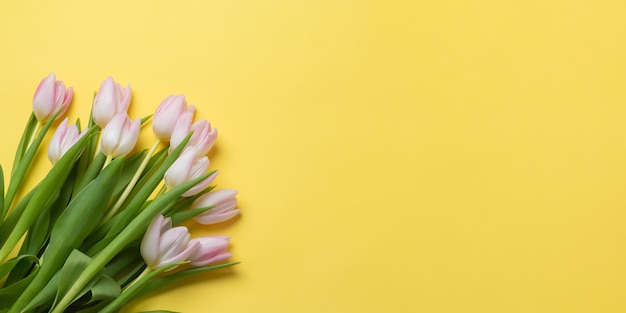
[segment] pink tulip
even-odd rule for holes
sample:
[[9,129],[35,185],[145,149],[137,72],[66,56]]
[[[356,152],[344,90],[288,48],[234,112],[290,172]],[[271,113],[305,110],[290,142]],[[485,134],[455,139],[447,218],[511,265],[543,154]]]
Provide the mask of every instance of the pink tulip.
[[122,110],[122,112],[117,113],[105,127],[102,132],[101,145],[102,152],[109,157],[117,157],[128,154],[135,146],[138,139],[140,128],[141,119],[137,119],[133,121],[129,118],[126,112]]
[[[183,151],[179,157],[170,167],[166,172],[164,176],[165,184],[167,188],[172,189],[204,174],[208,168],[210,162],[206,156],[202,158],[195,158],[196,153],[193,148]],[[218,173],[216,171],[215,173],[199,183],[190,189],[181,196],[186,197],[195,195],[205,189],[214,180]]]
[[189,231],[186,227],[182,226],[172,228],[171,219],[158,215],[152,222],[145,234],[141,243],[140,252],[145,262],[150,268],[155,269],[172,264],[186,261],[190,255],[199,248],[200,243],[191,243]]
[[86,134],[86,129],[79,133],[77,125],[73,124],[68,126],[68,120],[66,117],[59,126],[55,132],[50,142],[48,152],[48,157],[50,161],[54,164],[79,140],[82,136]]
[[190,254],[188,258],[191,266],[199,267],[204,266],[230,258],[233,255],[227,251],[230,237],[225,236],[211,236],[207,237],[201,237],[190,240],[190,245],[196,244],[200,247]]
[[[170,147],[169,152],[171,153],[184,139],[188,135],[190,131],[195,111],[195,107],[191,106],[192,110],[188,110],[180,114],[175,123],[170,137]],[[186,146],[189,146],[191,142],[191,137],[189,141]]]
[[93,118],[95,123],[103,129],[109,121],[119,112],[127,112],[131,97],[131,89],[129,84],[124,89],[109,76],[105,81],[103,81],[94,99],[93,108]]
[[224,189],[210,192],[201,196],[193,203],[192,207],[195,208],[207,207],[211,206],[212,208],[194,218],[198,223],[207,225],[219,223],[227,220],[237,215],[241,210],[236,209],[237,203],[235,196],[238,192],[236,190]]
[[48,120],[58,112],[57,119],[63,115],[69,106],[72,99],[73,91],[72,87],[66,90],[64,83],[56,80],[56,74],[52,73],[41,81],[33,97],[33,112],[38,121],[43,122]]
[[205,120],[201,120],[195,123],[191,124],[191,120],[186,115],[182,115],[177,122],[171,137],[170,144],[170,152],[180,144],[191,131],[193,131],[193,133],[187,144],[187,147],[194,147],[197,153],[196,156],[199,157],[206,155],[215,144],[217,137],[217,129],[211,127],[210,123]]
[[170,95],[160,104],[155,113],[152,120],[153,130],[157,138],[163,142],[169,142],[175,125],[178,119],[184,112],[191,111],[193,117],[193,112],[195,111],[195,107],[187,108],[187,104],[184,95]]

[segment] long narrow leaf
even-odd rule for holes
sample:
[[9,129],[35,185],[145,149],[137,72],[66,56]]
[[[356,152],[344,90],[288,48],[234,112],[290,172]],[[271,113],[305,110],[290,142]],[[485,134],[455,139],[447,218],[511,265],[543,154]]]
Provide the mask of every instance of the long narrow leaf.
[[22,132],[22,136],[18,145],[14,159],[11,175],[12,176],[15,170],[19,164],[26,150],[28,142],[32,136],[38,122],[33,112],[31,114],[27,123],[26,123],[24,131]]
[[0,250],[0,261],[4,261],[27,230],[34,222],[40,211],[48,208],[56,198],[65,180],[73,167],[74,163],[80,154],[90,136],[91,128],[90,132],[77,141],[73,147],[66,152],[66,153],[52,168],[48,174],[41,182],[32,198],[28,203],[23,214],[9,235],[5,243]]
[[12,173],[5,198],[4,205],[3,217],[6,216],[7,211],[9,210],[14,199],[22,183],[26,173],[30,167],[33,159],[37,151],[47,132],[51,126],[56,115],[45,123],[43,127],[35,139],[27,149],[21,159],[20,159],[16,169]]
[[20,201],[11,212],[5,221],[4,221],[0,230],[0,245],[4,245],[5,242],[9,235],[12,231],[24,212],[29,202],[35,193],[36,193],[37,187],[32,190],[25,196]]
[[140,298],[153,292],[161,288],[172,284],[188,277],[201,273],[205,272],[219,269],[232,266],[241,263],[239,262],[228,262],[230,263],[219,264],[210,266],[195,268],[186,269],[181,271],[176,272],[166,276],[155,279],[150,282],[143,287],[133,298],[134,299]]
[[[112,193],[118,181],[124,162],[124,158],[119,158],[108,165],[97,178],[88,185],[74,198],[60,216],[52,229],[50,236],[50,241],[42,257],[45,261],[38,275],[28,288],[17,301],[14,307],[18,309],[26,306],[29,300],[35,296],[45,286],[47,282],[59,269],[73,250],[79,247],[87,236],[97,225],[99,220],[103,216]],[[80,228],[75,226],[80,224]]]
[[[37,268],[31,274],[18,281],[14,283],[6,286],[0,290],[0,310],[8,309],[16,298],[21,294],[23,290],[27,287],[37,273]],[[35,265],[38,263],[38,259],[35,256],[25,255],[16,259],[15,265],[19,265],[25,262],[27,263],[27,266]],[[5,263],[6,264],[12,261]]]

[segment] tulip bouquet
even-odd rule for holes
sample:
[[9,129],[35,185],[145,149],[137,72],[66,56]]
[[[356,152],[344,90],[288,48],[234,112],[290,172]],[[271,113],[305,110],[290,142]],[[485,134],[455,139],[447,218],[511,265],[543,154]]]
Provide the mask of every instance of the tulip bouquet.
[[[72,99],[73,91],[51,74],[38,85],[33,100],[33,111],[18,146],[6,189],[4,175],[0,166],[0,308],[0,312],[117,312],[130,301],[191,275],[237,264],[233,262],[223,263],[232,255],[227,251],[230,237],[222,236],[191,238],[188,229],[180,224],[191,219],[202,224],[220,223],[237,215],[235,190],[215,190],[211,185],[218,171],[208,171],[209,160],[206,155],[215,143],[217,132],[205,119],[193,123],[195,106],[188,106],[184,95],[169,96],[159,105],[153,116],[131,120],[127,112],[131,96],[130,86],[123,87],[110,78],[104,81],[95,95],[90,118],[85,128],[79,121],[71,125],[66,117],[59,124]],[[50,140],[47,153],[53,165],[45,177],[32,190],[23,190],[23,183],[47,132],[57,123],[57,128]],[[156,140],[151,148],[139,151],[135,148],[142,125],[151,123]]]

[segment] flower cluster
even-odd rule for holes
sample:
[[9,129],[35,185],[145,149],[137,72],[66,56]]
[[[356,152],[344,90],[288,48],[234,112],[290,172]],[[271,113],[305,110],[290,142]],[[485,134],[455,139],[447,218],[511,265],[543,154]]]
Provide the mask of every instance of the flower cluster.
[[[195,106],[189,106],[183,95],[172,95],[163,100],[152,116],[133,119],[127,114],[132,95],[130,85],[123,87],[110,77],[103,81],[93,100],[92,112],[87,127],[82,128],[80,121],[70,124],[67,117],[61,121],[49,142],[47,154],[52,166],[47,175],[31,190],[21,191],[24,179],[46,134],[57,120],[61,119],[71,103],[73,92],[52,73],[40,83],[33,97],[33,111],[20,140],[6,190],[4,186],[4,174],[0,166],[1,199],[0,207],[0,312],[117,312],[127,303],[158,288],[193,274],[237,264],[236,262],[222,263],[233,255],[228,251],[230,236],[212,236],[193,238],[182,222],[191,220],[207,225],[223,222],[238,215],[236,191],[229,189],[214,190],[213,182],[219,172],[210,169],[207,155],[217,140],[217,131],[206,119],[194,122]],[[136,147],[142,125],[151,121],[156,140],[150,149],[141,150]]]

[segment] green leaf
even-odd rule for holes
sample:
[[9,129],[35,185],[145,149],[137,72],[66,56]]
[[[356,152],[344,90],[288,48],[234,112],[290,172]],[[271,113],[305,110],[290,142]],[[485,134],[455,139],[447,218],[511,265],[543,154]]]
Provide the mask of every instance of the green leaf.
[[[97,134],[88,140],[87,144],[85,146],[83,153],[80,157],[77,162],[77,175],[78,179],[75,185],[74,193],[78,193],[87,183],[94,179],[97,173],[93,174],[94,173],[86,174],[86,173],[89,168],[94,160],[94,151],[97,144],[98,135],[100,131],[99,128],[96,132]],[[93,121],[90,117],[89,128],[93,128]],[[101,160],[104,162],[104,159]]]
[[209,206],[207,207],[199,208],[195,208],[187,210],[177,212],[171,215],[172,224],[174,225],[178,225],[183,222],[201,214],[215,207],[213,206]]
[[[22,294],[23,290],[28,286],[37,273],[37,267],[30,275],[18,281],[10,285],[6,285],[4,288],[0,289],[0,309],[8,309],[14,302],[17,297]],[[1,266],[3,266],[8,263],[12,263],[14,266],[20,263],[27,262],[32,263],[28,265],[33,265],[37,264],[38,260],[35,256],[23,255],[6,263]],[[3,272],[7,270],[7,268],[2,269]],[[12,261],[16,259],[16,263]]]
[[26,151],[19,161],[19,163],[12,173],[4,201],[4,210],[2,214],[3,219],[6,215],[7,211],[9,210],[16,195],[19,190],[26,173],[31,166],[32,161],[37,151],[47,132],[51,126],[56,116],[56,114],[48,121],[47,121],[39,133],[29,147],[26,147]]
[[[102,240],[113,227],[115,225],[127,223],[128,219],[133,216],[127,213],[128,214],[117,214],[110,220],[99,226],[86,240],[81,250],[86,251],[89,256],[100,250],[100,248],[93,248],[96,244]],[[153,156],[151,158],[146,169],[150,169],[146,172],[145,170],[141,178],[135,186],[122,206],[122,209],[126,208],[131,200],[135,198],[140,190],[142,190],[148,180],[158,169],[158,165],[162,163],[167,156],[167,147],[158,152]],[[154,190],[149,190],[150,195]]]
[[[35,266],[36,264],[32,262],[19,262],[11,271],[5,281],[4,286],[8,286],[21,280],[28,276],[31,272],[36,269]],[[18,256],[23,255],[28,255],[27,248],[23,245],[18,252]],[[34,256],[39,257],[39,254]],[[34,255],[33,253],[29,255]]]
[[11,271],[19,262],[24,261],[35,263],[38,263],[38,259],[36,256],[32,255],[21,255],[16,257],[1,264],[0,265],[0,279],[4,278],[5,276],[11,272]]
[[97,178],[88,185],[74,198],[63,212],[53,227],[50,236],[50,241],[42,257],[44,261],[41,270],[35,279],[17,302],[16,307],[20,308],[27,305],[28,300],[34,297],[45,286],[47,282],[61,267],[73,250],[79,247],[87,236],[97,225],[101,217],[103,216],[112,193],[118,180],[124,162],[124,158],[118,158],[107,166]]
[[232,266],[241,263],[239,262],[231,262],[227,263],[209,266],[194,268],[186,269],[181,271],[175,272],[169,275],[157,278],[146,284],[138,293],[133,296],[132,300],[142,297],[155,291],[161,288],[172,284],[188,277],[201,273],[215,270],[223,268]]
[[81,190],[99,174],[104,164],[106,157],[103,153],[98,153],[90,163],[89,165],[82,175],[80,176],[75,188],[77,192]]
[[12,176],[15,170],[18,166],[26,150],[28,142],[32,136],[32,135],[36,128],[38,122],[33,112],[31,114],[27,123],[26,123],[24,131],[22,132],[22,136],[18,145],[14,159],[11,175]]
[[118,195],[121,193],[131,180],[139,167],[144,158],[147,153],[147,149],[134,154],[127,159],[124,165],[124,170],[122,173],[118,183],[112,195]]
[[148,270],[141,274],[138,279],[134,281],[131,285],[127,286],[123,293],[104,308],[99,313],[111,313],[116,312],[122,308],[122,306],[132,300],[134,295],[138,293],[148,282],[156,277],[162,273],[180,265],[187,263],[188,262],[180,262],[161,267],[154,270]]
[[59,280],[60,274],[60,270],[48,281],[46,285],[35,297],[30,300],[28,304],[22,311],[30,311],[38,307],[42,306],[47,307],[51,306],[54,300],[58,287]]
[[160,213],[162,209],[168,206],[177,198],[197,184],[208,177],[211,173],[208,173],[183,184],[156,198],[143,210],[118,234],[109,239],[105,237],[108,242],[94,257],[93,261],[88,267],[81,271],[80,277],[74,282],[74,286],[61,298],[52,312],[62,312],[68,307],[78,294],[101,270],[110,261],[122,250],[139,240],[145,232],[149,224],[156,215]]
[[[189,134],[181,143],[153,173],[151,177],[147,177],[145,182],[140,181],[141,187],[135,194],[128,197],[129,202],[126,206],[122,206],[123,211],[116,215],[115,223],[109,226],[110,228],[102,240],[92,245],[86,252],[89,255],[93,255],[102,249],[107,245],[136,217],[146,201],[161,182],[166,171],[176,160],[191,136]],[[169,204],[175,200],[177,198],[172,198]],[[192,185],[186,189],[191,189]],[[152,217],[156,216],[156,212]]]
[[[84,269],[86,269],[89,265],[93,263],[91,258],[77,250],[73,250],[61,270],[60,274],[56,299],[58,300],[70,290]],[[75,300],[81,296],[89,290],[89,285],[93,285],[99,278],[99,276],[95,276],[95,278],[91,280],[91,284],[87,284],[87,288],[83,288],[83,290],[74,296],[72,300]],[[99,272],[104,268],[99,268]]]
[[142,262],[138,264],[133,268],[123,277],[118,280],[118,283],[122,286],[126,286],[139,276],[146,268],[147,267],[145,263],[142,259]]
[[116,277],[122,273],[127,271],[128,268],[135,265],[142,259],[139,250],[139,246],[132,246],[119,253],[106,265],[104,270],[104,274],[112,277]]
[[149,120],[151,119],[153,115],[151,114],[147,116],[143,118],[142,117],[141,124],[142,126]]
[[120,295],[121,291],[120,285],[116,281],[110,277],[105,275],[101,275],[94,285],[90,288],[85,297],[81,298],[77,304],[90,304],[98,301],[107,300],[112,300],[116,298]]
[[6,220],[2,224],[2,228],[0,228],[0,246],[4,244],[9,235],[13,230],[15,226],[19,220],[32,197],[36,193],[37,187],[36,187],[28,193],[20,201],[11,212],[8,216]]
[[[44,179],[40,183],[35,193],[24,210],[25,210],[15,227],[10,233],[5,243],[0,249],[0,262],[6,259],[7,257],[30,226],[34,223],[41,211],[47,209],[57,197],[62,186],[65,180],[69,174],[76,160],[82,151],[86,142],[90,138],[90,133],[88,133],[77,141],[73,147],[67,151],[65,155],[55,164]],[[10,200],[5,199],[5,204],[10,204]],[[31,147],[27,153],[35,147]]]

